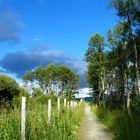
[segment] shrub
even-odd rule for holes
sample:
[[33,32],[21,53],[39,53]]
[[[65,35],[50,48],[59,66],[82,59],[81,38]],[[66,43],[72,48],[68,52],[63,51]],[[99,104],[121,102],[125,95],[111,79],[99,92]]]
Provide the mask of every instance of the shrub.
[[12,100],[14,96],[18,96],[19,94],[19,87],[15,80],[5,75],[0,74],[0,101],[4,100],[5,101],[11,101]]
[[43,95],[43,93],[39,88],[35,88],[37,89],[34,89],[32,95],[33,97],[37,97]]

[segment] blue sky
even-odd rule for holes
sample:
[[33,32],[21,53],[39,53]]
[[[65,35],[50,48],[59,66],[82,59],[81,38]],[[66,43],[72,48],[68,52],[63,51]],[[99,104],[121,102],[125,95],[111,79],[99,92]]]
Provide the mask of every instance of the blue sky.
[[40,65],[44,66],[49,63],[54,63],[58,65],[64,64],[70,67],[82,76],[83,76],[86,69],[86,63],[82,61],[87,48],[88,48],[88,41],[91,35],[95,34],[97,32],[105,36],[108,29],[112,28],[117,20],[114,11],[108,8],[109,0],[45,0],[0,0],[0,62],[1,72],[8,73],[17,77],[20,77],[24,72],[34,68]]

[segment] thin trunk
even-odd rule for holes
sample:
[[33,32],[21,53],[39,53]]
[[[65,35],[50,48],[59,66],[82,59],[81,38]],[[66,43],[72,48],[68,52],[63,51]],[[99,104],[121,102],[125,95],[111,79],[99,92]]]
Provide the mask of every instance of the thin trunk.
[[48,93],[50,96],[52,91],[51,88],[51,81],[49,81],[48,88]]
[[102,90],[103,94],[102,92],[104,106],[105,108],[105,101],[104,97],[105,89],[105,82],[103,77],[101,77],[102,85]]
[[138,63],[138,56],[137,52],[136,43],[134,43],[135,55],[135,64],[136,78],[136,85],[137,93],[140,94],[140,83],[139,76]]
[[127,99],[127,109],[130,110],[131,104],[130,92],[129,94],[128,92]]
[[49,85],[48,90],[48,95],[51,95],[51,89]]
[[130,93],[128,93],[127,98],[127,108],[128,114],[131,120],[133,121],[133,118],[131,110],[131,102]]
[[64,87],[64,85],[65,84],[61,83],[60,92],[58,93],[59,97],[61,95],[63,95]]
[[102,87],[102,91],[104,91],[105,87],[105,82],[103,77],[101,77]]

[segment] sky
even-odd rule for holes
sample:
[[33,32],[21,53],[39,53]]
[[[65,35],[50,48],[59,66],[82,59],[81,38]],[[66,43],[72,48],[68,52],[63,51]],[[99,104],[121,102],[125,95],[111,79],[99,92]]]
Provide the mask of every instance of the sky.
[[108,29],[112,29],[115,24],[117,19],[113,10],[108,8],[109,0],[0,0],[0,72],[8,74],[13,77],[19,80],[24,73],[37,67],[38,66],[45,66],[50,63],[54,63],[57,65],[66,65],[79,74],[83,82],[83,87],[85,84],[85,79],[84,75],[87,68],[87,63],[83,61],[85,53],[88,47],[88,41],[93,34],[98,33],[105,36]]

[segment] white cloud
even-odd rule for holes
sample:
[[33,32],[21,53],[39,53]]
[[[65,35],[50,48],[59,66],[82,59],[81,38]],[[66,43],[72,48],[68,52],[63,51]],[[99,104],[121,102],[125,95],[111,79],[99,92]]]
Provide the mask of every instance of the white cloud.
[[40,38],[34,38],[33,41],[42,41],[44,39]]

